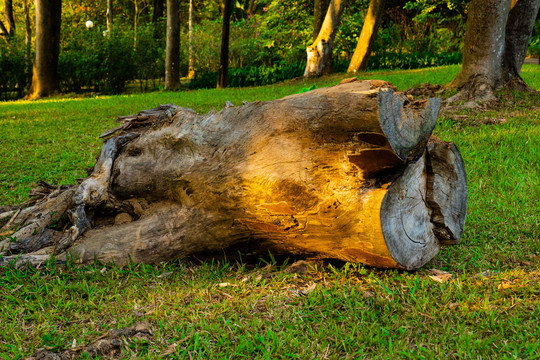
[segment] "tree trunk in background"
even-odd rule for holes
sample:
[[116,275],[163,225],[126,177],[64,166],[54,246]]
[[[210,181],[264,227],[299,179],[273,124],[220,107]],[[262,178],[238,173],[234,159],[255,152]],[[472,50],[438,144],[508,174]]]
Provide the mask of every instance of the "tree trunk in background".
[[364,22],[357,46],[350,62],[347,72],[352,73],[365,70],[367,67],[371,52],[376,39],[379,26],[381,22],[385,4],[385,0],[371,0],[369,6]]
[[172,90],[176,90],[180,85],[180,71],[179,67],[180,57],[180,30],[179,7],[179,0],[167,0],[167,24],[166,47],[166,59],[165,82],[165,89]]
[[307,62],[304,77],[320,76],[320,75],[333,72],[332,59],[332,55],[333,43],[337,29],[339,25],[346,2],[346,0],[331,0],[322,26],[317,37],[311,46],[306,49],[307,53]]
[[463,54],[463,62],[461,71],[449,86],[459,89],[458,93],[447,100],[448,104],[466,100],[465,107],[475,107],[479,105],[496,101],[493,91],[504,86],[518,90],[527,90],[528,88],[520,76],[520,71],[526,52],[534,23],[540,4],[540,0],[472,0],[469,7]]
[[0,35],[5,36],[9,36],[9,33],[7,29],[1,20],[0,21]]
[[540,6],[540,0],[514,0],[508,18],[506,29],[505,49],[503,61],[503,79],[506,87],[522,91],[531,90],[521,77],[521,68],[526,56],[535,21],[539,12]]
[[153,6],[152,21],[153,23],[157,23],[163,16],[164,12],[164,8],[163,4],[164,4],[163,0],[153,0]]
[[112,33],[113,17],[113,0],[107,0],[107,8],[106,12],[107,24],[107,28],[109,35]]
[[254,15],[256,13],[257,5],[257,1],[255,0],[250,0],[249,3],[248,9],[247,10],[247,14],[250,15]]
[[217,88],[224,88],[228,87],[229,83],[228,69],[229,61],[229,39],[230,27],[231,5],[231,0],[224,0],[223,5],[223,16],[222,37],[221,41],[220,64],[218,78]]
[[36,53],[34,62],[32,82],[28,97],[32,99],[48,96],[60,90],[58,72],[58,62],[60,47],[61,14],[62,4],[62,0],[36,0]]
[[31,57],[31,44],[32,34],[30,16],[29,8],[28,4],[28,0],[22,0],[23,10],[25,25],[25,57],[26,67],[29,74],[32,66]]
[[194,7],[193,0],[189,0],[189,12],[188,35],[188,43],[189,41],[188,48],[188,78],[191,79],[195,76],[194,66],[194,62],[193,43],[193,25]]
[[13,5],[12,0],[5,0],[4,4],[5,10],[4,8],[5,13],[6,27],[7,33],[10,37],[15,35],[16,26],[13,13]]
[[327,11],[330,4],[330,0],[315,0],[314,4],[313,31],[312,40],[315,41],[319,33],[323,23]]
[[[91,175],[77,186],[57,187],[44,183],[32,193],[43,195],[29,207],[0,213],[0,232],[8,233],[17,241],[0,240],[0,265],[38,260],[46,261],[52,251],[60,261],[71,253],[74,259],[87,263],[95,260],[123,265],[130,261],[154,263],[195,255],[199,257],[226,253],[238,256],[273,254],[313,256],[365,263],[372,266],[412,270],[422,266],[437,254],[441,246],[458,243],[463,232],[467,205],[467,188],[464,164],[455,145],[432,138],[440,102],[437,98],[414,103],[383,80],[350,82],[329,88],[322,88],[272,101],[251,103],[240,106],[229,105],[221,111],[203,115],[171,104],[118,119],[121,125],[100,135],[106,139]],[[53,226],[54,219],[62,219]]]

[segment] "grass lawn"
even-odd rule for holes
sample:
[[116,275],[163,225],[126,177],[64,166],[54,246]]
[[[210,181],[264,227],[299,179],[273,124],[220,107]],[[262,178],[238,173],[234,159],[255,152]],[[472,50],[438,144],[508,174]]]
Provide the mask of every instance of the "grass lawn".
[[[125,358],[219,359],[262,358],[332,359],[381,358],[499,358],[540,359],[540,145],[540,94],[499,94],[504,106],[496,110],[440,116],[435,135],[458,144],[467,168],[469,195],[466,229],[460,245],[447,248],[421,270],[415,272],[381,271],[352,264],[324,264],[302,275],[284,272],[285,263],[269,257],[256,264],[224,260],[198,263],[179,261],[152,266],[134,265],[122,268],[111,265],[48,267],[41,270],[0,268],[0,359],[16,359],[32,355],[40,347],[58,350],[81,344],[89,344],[108,331],[146,321],[153,330],[153,339],[127,342],[124,347]],[[85,176],[84,168],[93,165],[102,143],[96,136],[115,125],[114,118],[170,102],[202,112],[223,107],[227,99],[234,102],[274,99],[314,87],[334,85],[347,76],[343,74],[312,80],[296,80],[266,87],[72,98],[66,97],[29,102],[23,101],[0,103],[0,205],[25,201],[29,190],[39,179],[54,183],[74,183],[76,178]],[[423,70],[364,73],[359,77],[386,79],[402,90],[423,82],[446,84],[460,71],[457,65]],[[540,65],[524,65],[523,76],[532,87],[540,91]],[[450,279],[433,276],[432,267],[450,273]]]

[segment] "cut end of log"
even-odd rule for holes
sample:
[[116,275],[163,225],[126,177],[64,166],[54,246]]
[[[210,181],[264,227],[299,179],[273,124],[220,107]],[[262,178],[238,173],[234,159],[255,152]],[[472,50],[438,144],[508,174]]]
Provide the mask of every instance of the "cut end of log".
[[443,142],[434,138],[428,145],[423,156],[414,163],[409,164],[401,176],[390,186],[381,206],[381,222],[383,233],[388,250],[392,257],[401,268],[408,270],[418,269],[434,257],[439,251],[441,245],[450,245],[459,243],[464,228],[467,203],[467,191],[465,167],[456,146],[452,143]]

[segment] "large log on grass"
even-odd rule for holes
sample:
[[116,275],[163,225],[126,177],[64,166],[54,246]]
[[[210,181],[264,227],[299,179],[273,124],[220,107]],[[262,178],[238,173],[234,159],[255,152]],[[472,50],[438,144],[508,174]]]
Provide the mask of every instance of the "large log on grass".
[[[431,137],[439,107],[438,98],[415,103],[383,81],[353,81],[332,87],[319,89],[273,101],[249,103],[239,106],[229,105],[220,112],[200,115],[189,109],[168,105],[119,119],[122,125],[102,135],[107,138],[92,173],[80,185],[62,189],[53,188],[40,202],[15,214],[15,210],[0,216],[10,220],[10,228],[19,228],[15,242],[4,242],[4,262],[19,253],[32,253],[26,259],[42,259],[53,250],[61,258],[70,253],[83,262],[97,260],[124,263],[130,260],[150,263],[234,248],[264,253],[296,254],[346,260],[384,268],[417,269],[435,256],[442,245],[458,243],[464,228],[467,192],[464,165],[456,146]],[[55,227],[50,229],[52,208],[56,215]]]

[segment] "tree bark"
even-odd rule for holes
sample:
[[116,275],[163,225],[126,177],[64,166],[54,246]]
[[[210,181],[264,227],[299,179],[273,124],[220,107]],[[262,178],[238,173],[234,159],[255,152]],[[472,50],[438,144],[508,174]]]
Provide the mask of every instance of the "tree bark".
[[321,29],[325,16],[330,4],[330,0],[314,0],[314,7],[313,30],[313,37],[312,41],[315,41]]
[[331,0],[322,26],[317,37],[311,46],[306,49],[307,53],[307,62],[304,77],[322,76],[321,75],[333,72],[332,59],[332,55],[333,43],[337,29],[339,25],[346,2],[346,0]]
[[164,4],[163,0],[153,0],[153,5],[152,22],[155,23],[159,22],[159,20],[163,17],[164,11],[164,9],[163,4]]
[[527,85],[521,77],[521,68],[527,53],[529,42],[540,7],[540,0],[522,0],[516,1],[514,0],[507,20],[505,35],[505,50],[503,60],[503,77],[506,87],[521,91],[531,91],[530,87]]
[[107,139],[91,175],[79,185],[60,188],[43,183],[33,193],[44,197],[28,208],[0,214],[0,223],[11,222],[0,231],[9,231],[15,242],[0,242],[4,262],[42,261],[47,253],[55,252],[61,261],[70,253],[82,262],[100,261],[124,264],[129,261],[152,263],[198,254],[238,249],[242,252],[307,255],[353,261],[384,268],[417,269],[436,255],[440,246],[459,242],[465,222],[467,188],[463,162],[455,145],[431,138],[440,102],[436,99],[413,103],[384,81],[355,81],[328,88],[323,88],[273,101],[249,103],[242,106],[229,105],[220,112],[203,115],[169,104],[131,116],[119,118],[120,126],[101,135]]
[[230,27],[231,5],[231,0],[223,0],[223,16],[222,35],[221,44],[220,61],[220,65],[218,75],[218,79],[217,88],[224,88],[228,87],[229,83],[228,66],[229,68],[229,39]]
[[36,52],[33,69],[32,83],[28,97],[32,99],[48,96],[60,90],[58,72],[58,62],[60,46],[61,12],[62,0],[36,0]]
[[107,29],[109,34],[113,33],[112,32],[113,18],[113,0],[107,0],[107,8],[106,12],[107,24]]
[[465,37],[463,56],[463,63],[460,73],[449,86],[459,89],[459,93],[448,99],[448,104],[466,100],[466,107],[474,107],[479,104],[497,101],[492,92],[504,86],[508,88],[519,90],[530,90],[520,76],[520,70],[523,63],[538,10],[540,6],[540,0],[472,0],[470,4]]
[[7,27],[7,31],[9,36],[13,36],[15,35],[16,25],[14,18],[13,11],[13,4],[12,0],[5,0],[4,3],[4,8]]
[[30,15],[28,3],[28,0],[24,0],[22,1],[25,26],[25,61],[26,65],[27,73],[30,74],[32,70],[31,49],[32,30],[31,29]]
[[189,0],[189,12],[188,35],[188,43],[189,41],[188,48],[189,46],[188,53],[188,78],[191,79],[195,76],[194,65],[193,41],[193,25],[194,7],[193,0]]
[[167,0],[167,26],[166,49],[166,60],[165,83],[165,89],[172,90],[176,90],[180,85],[180,70],[179,66],[180,60],[180,31],[179,8],[179,0]]
[[369,6],[358,42],[350,63],[346,72],[353,73],[365,70],[367,67],[371,52],[377,36],[378,29],[382,20],[382,15],[384,10],[385,2],[384,0],[371,0]]

